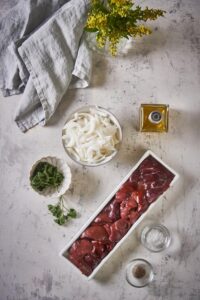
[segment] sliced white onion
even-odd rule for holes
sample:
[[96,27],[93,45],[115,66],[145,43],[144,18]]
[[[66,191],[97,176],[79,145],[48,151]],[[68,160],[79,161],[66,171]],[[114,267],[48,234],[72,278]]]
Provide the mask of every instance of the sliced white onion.
[[89,109],[91,110],[88,112],[75,113],[73,118],[64,126],[63,142],[69,153],[73,155],[76,160],[85,162],[90,163],[96,163],[103,160],[107,157],[113,154],[116,150],[116,146],[119,142],[119,128],[111,119],[107,114],[101,111],[93,109]]

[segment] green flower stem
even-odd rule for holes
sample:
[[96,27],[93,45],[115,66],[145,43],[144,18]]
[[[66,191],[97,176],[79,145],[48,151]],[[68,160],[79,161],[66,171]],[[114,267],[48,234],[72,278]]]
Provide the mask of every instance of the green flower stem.
[[164,16],[165,11],[158,9],[150,9],[147,7],[143,9],[139,6],[134,6],[133,0],[109,0],[105,1],[101,0],[91,0],[91,5],[86,24],[85,31],[97,33],[96,38],[97,44],[99,48],[104,48],[108,41],[109,46],[109,50],[112,55],[117,55],[117,46],[121,38],[140,37],[151,33],[151,29],[142,24],[141,25],[141,21],[145,22],[149,20],[155,20],[159,17]]

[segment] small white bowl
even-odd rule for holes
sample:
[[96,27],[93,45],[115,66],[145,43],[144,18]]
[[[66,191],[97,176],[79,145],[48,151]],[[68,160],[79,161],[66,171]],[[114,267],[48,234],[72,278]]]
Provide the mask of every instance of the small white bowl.
[[90,166],[88,167],[98,166],[102,165],[108,162],[115,157],[115,156],[118,152],[122,142],[122,129],[120,124],[118,120],[112,113],[105,109],[99,106],[95,105],[87,105],[89,106],[84,106],[78,109],[71,114],[67,119],[64,125],[65,126],[70,120],[74,118],[74,114],[77,113],[89,112],[91,108],[101,113],[105,113],[116,126],[118,130],[118,134],[119,142],[116,146],[116,151],[114,151],[111,155],[107,156],[103,159],[99,161],[92,163],[84,161],[78,160],[77,160],[75,156],[74,156],[70,153],[65,145],[63,139],[64,134],[65,136],[65,130],[63,126],[62,133],[62,140],[63,146],[68,156],[75,162],[84,166]]
[[68,165],[65,161],[61,159],[56,157],[48,156],[49,157],[44,157],[35,162],[32,167],[30,171],[29,181],[30,180],[31,182],[31,178],[34,171],[39,162],[47,162],[52,165],[58,168],[58,169],[64,176],[64,178],[61,184],[61,185],[56,188],[49,187],[44,189],[43,191],[39,191],[35,189],[33,189],[34,191],[43,196],[48,197],[58,197],[62,195],[68,190],[71,183],[71,171]]

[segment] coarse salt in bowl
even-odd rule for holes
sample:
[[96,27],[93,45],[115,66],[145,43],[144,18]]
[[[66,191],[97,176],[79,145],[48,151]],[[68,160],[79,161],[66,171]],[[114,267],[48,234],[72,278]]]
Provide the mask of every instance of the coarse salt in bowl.
[[117,153],[119,149],[122,139],[122,130],[119,122],[114,115],[105,109],[99,106],[86,106],[79,109],[69,116],[62,130],[62,141],[66,152],[71,159],[78,163],[82,165],[89,166],[98,166],[103,164],[111,160]]

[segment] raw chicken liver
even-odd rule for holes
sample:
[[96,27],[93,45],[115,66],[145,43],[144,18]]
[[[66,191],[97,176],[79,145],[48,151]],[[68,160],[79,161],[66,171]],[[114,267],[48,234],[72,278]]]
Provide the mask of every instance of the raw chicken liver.
[[155,201],[163,192],[167,190],[175,175],[153,157],[149,155],[130,176],[128,180],[124,183],[111,200],[84,231],[78,239],[73,243],[68,252],[68,259],[74,264],[88,277],[101,261],[115,246],[126,234],[132,225],[135,223],[142,213],[146,211],[151,203]]

